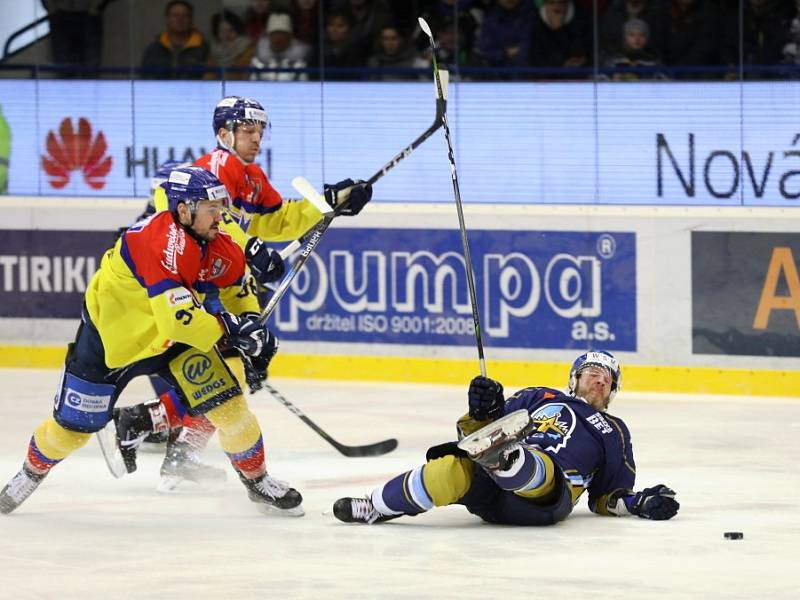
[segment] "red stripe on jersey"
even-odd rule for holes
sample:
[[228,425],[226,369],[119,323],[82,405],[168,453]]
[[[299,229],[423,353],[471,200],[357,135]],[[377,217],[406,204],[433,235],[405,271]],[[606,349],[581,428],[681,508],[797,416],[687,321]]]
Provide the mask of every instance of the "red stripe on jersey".
[[219,232],[214,240],[204,245],[205,249],[176,222],[170,212],[163,212],[150,219],[143,227],[126,232],[123,242],[126,248],[123,254],[128,266],[143,286],[157,293],[178,285],[203,292],[200,284],[210,281],[218,288],[226,287],[237,283],[244,275],[245,261],[241,248],[224,232]]

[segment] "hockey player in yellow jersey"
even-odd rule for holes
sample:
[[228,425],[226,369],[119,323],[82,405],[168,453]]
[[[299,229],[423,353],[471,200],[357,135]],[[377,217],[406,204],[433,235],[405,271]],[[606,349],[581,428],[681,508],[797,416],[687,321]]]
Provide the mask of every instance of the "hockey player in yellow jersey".
[[[321,219],[321,213],[308,199],[286,200],[276,191],[256,161],[269,122],[262,104],[251,98],[231,96],[222,99],[214,109],[212,123],[218,146],[211,152],[199,158],[196,163],[219,177],[229,193],[231,204],[222,217],[221,227],[244,249],[248,265],[256,281],[262,286],[278,280],[283,276],[284,266],[280,255],[266,243],[296,240]],[[204,416],[185,413],[170,390],[154,382],[159,398],[146,404],[149,410],[165,412],[169,422],[169,439],[166,456],[161,468],[162,481],[159,486],[160,491],[170,491],[185,480],[215,484],[224,477],[224,472],[201,462],[199,455],[214,432],[214,427]],[[145,404],[121,409],[115,416],[120,449],[129,473],[136,469],[136,449],[150,432],[139,430],[141,420],[134,417],[145,410]],[[347,199],[347,208],[340,214],[356,216],[371,198],[371,185],[348,179],[325,187],[325,200],[332,208]],[[162,189],[156,186],[154,194],[154,209],[158,211],[166,208],[166,198]],[[255,295],[257,286],[253,283],[243,288],[242,293]],[[235,368],[242,378],[241,365],[236,361]],[[115,475],[119,476],[125,472],[117,471]]]
[[[87,291],[82,321],[74,342],[69,347],[53,413],[33,433],[22,468],[0,492],[0,513],[10,513],[27,499],[57,464],[83,445],[110,420],[115,402],[129,381],[137,376],[156,373],[174,388],[178,401],[189,414],[206,416],[220,431],[220,442],[253,502],[265,510],[291,515],[302,515],[302,496],[290,486],[267,475],[260,425],[245,402],[240,384],[223,359],[219,347],[233,348],[249,357],[262,377],[277,348],[277,338],[248,314],[256,306],[253,299],[239,296],[245,272],[245,258],[240,247],[220,229],[221,214],[229,195],[216,176],[197,166],[174,170],[164,185],[170,208],[129,228],[106,254]],[[156,428],[165,416],[152,411],[138,416]]]

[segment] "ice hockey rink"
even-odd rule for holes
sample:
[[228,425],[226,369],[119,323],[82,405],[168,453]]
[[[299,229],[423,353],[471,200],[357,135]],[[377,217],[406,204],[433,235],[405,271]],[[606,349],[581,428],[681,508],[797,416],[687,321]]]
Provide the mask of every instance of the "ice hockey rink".
[[[674,520],[664,522],[597,517],[589,512],[584,497],[566,522],[545,529],[487,525],[457,506],[374,526],[344,525],[330,514],[331,503],[343,495],[362,495],[390,477],[422,462],[427,446],[453,438],[455,420],[465,408],[465,390],[459,387],[272,379],[274,386],[335,438],[346,444],[362,444],[396,436],[399,449],[382,457],[348,458],[341,455],[265,391],[249,400],[264,429],[270,473],[290,482],[304,494],[304,518],[268,517],[256,511],[232,471],[225,485],[209,490],[190,486],[168,496],[155,492],[161,456],[142,453],[139,472],[117,481],[107,472],[95,440],[57,467],[32,497],[12,515],[0,517],[0,599],[192,598],[491,598],[515,596],[539,598],[798,598],[800,581],[797,559],[800,554],[800,485],[796,457],[800,448],[800,404],[797,399],[668,396],[619,394],[610,411],[626,421],[632,432],[638,471],[637,488],[664,482],[676,489],[682,510]],[[55,371],[2,370],[3,391],[0,395],[0,478],[5,482],[19,469],[31,431],[48,414],[59,373]],[[129,404],[148,397],[147,383],[135,380],[120,403]],[[228,465],[215,438],[203,457],[209,464]],[[725,540],[725,531],[743,531],[743,541]]]

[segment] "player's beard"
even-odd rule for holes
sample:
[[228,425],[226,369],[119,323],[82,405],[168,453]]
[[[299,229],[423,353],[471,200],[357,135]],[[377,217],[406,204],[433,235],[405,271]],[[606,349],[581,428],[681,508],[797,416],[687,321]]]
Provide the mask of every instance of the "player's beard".
[[219,232],[219,225],[217,224],[212,226],[211,226],[204,237],[205,240],[210,242],[214,240],[218,236]]
[[605,389],[606,388],[599,389],[593,386],[588,389],[578,391],[577,395],[582,398],[594,408],[599,411],[604,411],[607,409],[609,402],[609,396]]
[[210,226],[205,232],[201,232],[197,231],[194,227],[191,228],[191,232],[195,238],[204,242],[212,242],[218,236],[219,232],[219,224],[215,224]]

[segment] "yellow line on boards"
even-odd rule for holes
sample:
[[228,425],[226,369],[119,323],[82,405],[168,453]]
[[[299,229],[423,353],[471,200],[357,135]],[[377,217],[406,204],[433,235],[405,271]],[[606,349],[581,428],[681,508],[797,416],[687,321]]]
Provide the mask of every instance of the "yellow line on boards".
[[[450,384],[464,384],[479,373],[477,360],[328,355],[278,354],[270,368],[271,375],[283,377],[365,381]],[[659,367],[628,364],[623,366],[623,388],[627,391],[647,392],[774,396],[800,396],[800,371],[722,369],[699,367]],[[500,381],[509,389],[530,385],[544,385],[561,388],[566,386],[569,367],[568,363],[552,362],[497,361],[487,360],[487,372],[491,377]],[[66,347],[41,347],[0,345],[0,368],[62,368]]]

